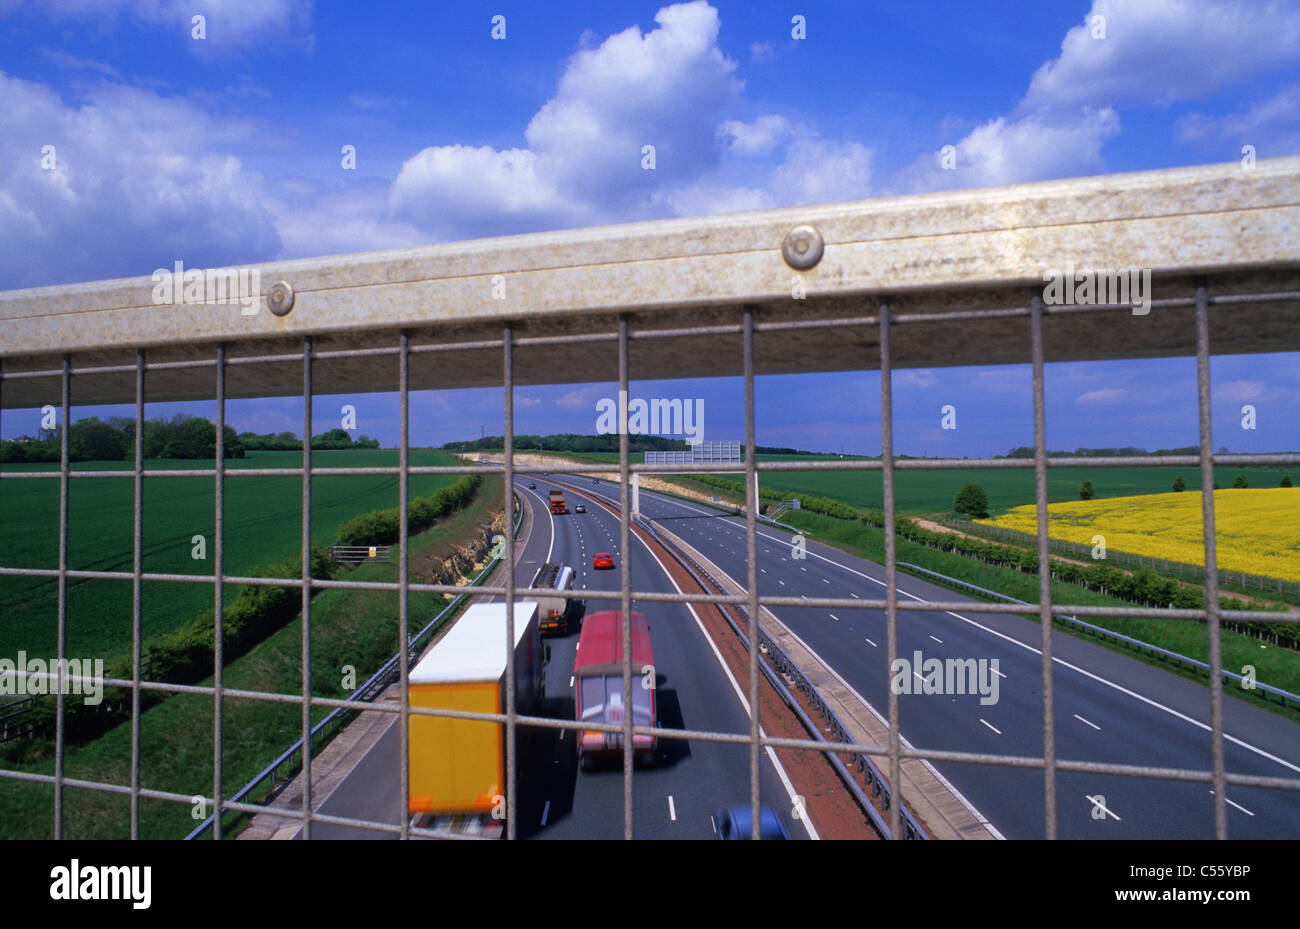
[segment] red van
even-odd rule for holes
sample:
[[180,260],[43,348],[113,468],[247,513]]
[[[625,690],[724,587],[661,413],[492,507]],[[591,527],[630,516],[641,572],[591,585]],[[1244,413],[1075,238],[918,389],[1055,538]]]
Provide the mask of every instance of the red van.
[[[575,720],[584,721],[620,725],[624,723],[623,688],[622,612],[614,610],[592,614],[585,618],[575,660]],[[647,624],[643,614],[635,612],[630,615],[633,725],[657,726],[656,696],[654,686],[656,672]],[[581,730],[576,740],[581,769],[589,771],[599,757],[619,758],[623,750],[622,732],[589,731]],[[634,760],[647,765],[653,761],[658,740],[653,735],[633,735]]]

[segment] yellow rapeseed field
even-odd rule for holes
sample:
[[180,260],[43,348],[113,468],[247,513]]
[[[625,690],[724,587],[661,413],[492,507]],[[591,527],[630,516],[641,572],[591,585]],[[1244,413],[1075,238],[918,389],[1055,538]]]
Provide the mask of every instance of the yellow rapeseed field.
[[[1095,534],[1103,535],[1108,548],[1130,553],[1204,565],[1201,492],[1185,491],[1048,504],[1050,537],[1090,545]],[[1221,489],[1214,492],[1218,565],[1222,568],[1291,580],[1300,578],[1300,488]],[[1036,507],[1029,505],[1014,508],[997,519],[982,522],[1033,534],[1037,529]]]

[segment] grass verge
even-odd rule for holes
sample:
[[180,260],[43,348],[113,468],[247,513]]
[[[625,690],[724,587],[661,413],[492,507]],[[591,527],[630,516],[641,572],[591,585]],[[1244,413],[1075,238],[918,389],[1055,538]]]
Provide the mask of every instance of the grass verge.
[[[352,665],[358,685],[398,649],[398,591],[325,590],[313,598],[311,611],[312,693],[339,699],[350,690],[343,686],[344,665]],[[188,796],[211,795],[213,784],[213,698],[179,693],[140,716],[141,786]],[[227,698],[223,701],[222,792],[232,795],[302,735],[302,710],[294,704]],[[224,669],[225,687],[299,696],[302,692],[301,615]],[[412,563],[437,563],[479,527],[487,524],[500,505],[501,478],[487,475],[474,501],[430,529],[410,539]],[[129,836],[129,797],[67,786],[64,793],[64,838],[125,838]],[[65,750],[64,773],[66,777],[130,785],[131,725],[126,722],[86,745]],[[9,781],[0,796],[0,827],[7,838],[48,838],[53,836],[53,786]],[[175,802],[140,798],[140,836],[144,838],[182,838],[211,811]],[[442,595],[410,593],[409,603],[412,631],[416,631],[446,605]],[[349,580],[394,582],[399,577],[397,564],[366,563],[347,574]],[[53,775],[53,757],[19,758],[5,766],[29,772]],[[238,829],[242,814],[227,814],[226,828]],[[313,724],[328,714],[329,708],[314,708]],[[210,677],[199,684],[212,686]]]

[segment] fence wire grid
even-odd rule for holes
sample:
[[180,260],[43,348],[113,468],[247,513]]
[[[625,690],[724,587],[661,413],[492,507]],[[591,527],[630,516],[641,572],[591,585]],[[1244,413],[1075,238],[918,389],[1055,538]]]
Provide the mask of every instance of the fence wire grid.
[[[619,499],[620,588],[617,592],[534,590],[518,586],[512,574],[517,545],[513,532],[505,532],[504,581],[477,590],[513,601],[539,595],[615,601],[627,616],[633,603],[740,604],[748,615],[748,641],[757,642],[760,607],[819,606],[842,610],[884,610],[889,667],[898,656],[899,611],[948,609],[1033,615],[1041,622],[1042,757],[903,748],[900,742],[898,694],[890,688],[887,745],[777,738],[760,734],[760,656],[750,648],[744,689],[752,711],[747,734],[636,726],[629,712],[620,726],[530,716],[516,712],[513,648],[507,647],[507,712],[495,715],[410,706],[410,654],[401,650],[397,678],[402,698],[396,706],[357,703],[312,695],[311,592],[331,589],[399,592],[399,641],[409,641],[411,593],[462,594],[463,586],[415,583],[410,578],[408,513],[411,475],[503,474],[505,511],[511,512],[519,476],[554,471],[514,463],[515,351],[554,343],[557,337],[517,336],[515,321],[505,320],[495,340],[410,342],[414,326],[385,330],[389,345],[361,350],[317,350],[310,335],[301,338],[301,352],[231,356],[224,340],[193,360],[150,364],[148,347],[137,346],[134,365],[102,364],[66,352],[57,370],[0,370],[0,389],[22,378],[57,376],[61,389],[59,471],[5,471],[0,479],[59,481],[57,568],[0,567],[0,574],[56,580],[58,658],[66,658],[70,580],[131,581],[133,677],[102,682],[132,692],[129,784],[70,778],[65,772],[65,696],[58,690],[53,775],[0,769],[0,778],[53,786],[53,837],[64,837],[64,796],[70,787],[130,796],[130,837],[139,838],[141,797],[191,806],[195,797],[141,785],[141,696],[146,693],[203,695],[212,698],[212,782],[213,838],[223,838],[223,812],[255,813],[300,820],[303,838],[310,838],[314,822],[362,828],[405,837],[432,835],[405,816],[411,715],[427,715],[504,722],[507,753],[506,810],[517,810],[519,727],[621,732],[624,836],[633,838],[633,734],[747,745],[753,836],[758,838],[760,760],[766,747],[865,754],[888,761],[888,783],[899,785],[901,762],[909,758],[1043,770],[1045,838],[1057,838],[1057,772],[1067,771],[1210,783],[1215,837],[1227,839],[1226,788],[1232,784],[1300,791],[1300,779],[1233,774],[1225,768],[1223,669],[1213,493],[1202,493],[1206,607],[1198,610],[1104,607],[1052,603],[1047,512],[1047,469],[1058,467],[1199,466],[1202,488],[1214,487],[1213,465],[1298,464],[1300,455],[1214,455],[1210,413],[1210,309],[1227,314],[1248,302],[1300,302],[1300,291],[1213,294],[1210,275],[1197,279],[1194,297],[1152,301],[1154,306],[1194,308],[1200,454],[1120,458],[1048,458],[1045,438],[1044,331],[1056,318],[1097,312],[1094,306],[1044,306],[1038,290],[1027,291],[1023,306],[965,311],[965,318],[1014,318],[1026,327],[1032,354],[1034,459],[899,460],[894,457],[891,337],[905,327],[924,327],[938,318],[930,314],[895,315],[889,298],[863,300],[857,315],[764,322],[762,305],[742,304],[729,324],[640,329],[635,311],[618,314],[616,330],[581,331],[582,342],[616,349],[619,391],[630,389],[630,345],[653,339],[705,339],[740,335],[743,360],[746,595],[703,593],[667,594],[632,589],[629,559],[632,525],[629,496],[632,475],[693,473],[699,464],[632,464],[627,432],[620,434],[618,463]],[[1053,613],[1205,621],[1208,633],[1211,766],[1206,770],[1150,767],[1057,758],[1054,712]],[[1033,468],[1035,474],[1039,604],[900,601],[895,533],[895,480],[899,469]],[[399,717],[402,824],[330,816],[313,809],[311,777],[303,777],[300,811],[233,801],[223,777],[224,701],[233,698],[301,705],[303,771],[312,765],[312,709],[344,707]],[[755,460],[755,332],[819,328],[868,330],[880,340],[881,459],[759,462]],[[886,595],[873,600],[759,595],[756,474],[829,470],[882,472]],[[149,479],[211,478],[216,489],[212,576],[144,572],[143,535],[145,384],[152,371],[210,367],[216,411],[216,449],[213,468],[147,471]],[[410,464],[410,361],[414,354],[468,349],[497,351],[502,365],[504,465],[420,466]],[[394,467],[313,468],[311,460],[313,364],[362,355],[396,358],[400,417],[399,464]],[[311,578],[312,477],[396,475],[401,518],[396,583]],[[239,690],[223,679],[223,588],[225,584],[301,588],[301,694]],[[301,468],[227,469],[223,460],[228,371],[237,365],[301,365],[303,451]],[[301,577],[294,579],[236,576],[225,573],[224,494],[227,479],[294,476],[302,480]],[[156,582],[212,585],[215,624],[212,686],[173,684],[142,679],[142,585]],[[91,382],[85,396],[95,396],[94,377],[110,373],[134,375],[136,437],[132,468],[81,472],[70,468],[69,446],[73,377]],[[70,570],[68,556],[70,481],[130,477],[133,481],[133,558],[131,571]],[[623,623],[624,706],[632,705],[633,676],[629,624]],[[1282,622],[1286,614],[1234,610],[1233,619]],[[900,802],[888,808],[889,833],[900,838]],[[517,816],[506,816],[506,836],[516,838]],[[514,642],[514,616],[507,610],[507,643]],[[602,471],[604,467],[574,465],[574,471]]]

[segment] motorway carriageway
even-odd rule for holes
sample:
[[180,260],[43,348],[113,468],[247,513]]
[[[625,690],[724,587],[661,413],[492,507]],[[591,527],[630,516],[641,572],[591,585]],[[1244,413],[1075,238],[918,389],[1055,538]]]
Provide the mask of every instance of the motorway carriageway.
[[[1210,770],[1209,687],[1059,631],[1052,636],[1056,759]],[[999,659],[998,702],[984,706],[979,695],[901,694],[899,699],[902,734],[915,748],[1043,757],[1041,634],[1039,624],[1011,614],[898,611],[899,657],[947,658]],[[1056,787],[1059,838],[1214,838],[1212,789],[1208,783],[1058,771]],[[884,610],[776,607],[770,610],[883,715],[889,706]],[[884,567],[809,540],[806,559],[794,559],[790,530],[758,524],[759,595],[883,599]],[[982,764],[941,762],[933,766],[1006,838],[1043,838],[1045,822],[1043,770]],[[1229,773],[1283,777],[1300,776],[1300,724],[1224,693],[1225,765]],[[743,587],[746,576],[745,518],[640,489],[640,511],[697,549]],[[1300,833],[1300,792],[1228,785],[1228,836],[1234,838],[1293,838]],[[899,600],[954,601],[968,598],[899,572]],[[591,489],[617,505],[619,485],[603,479]],[[591,478],[567,479],[586,488]]]
[[[619,839],[623,837],[623,779],[621,762],[589,772],[579,772],[573,732],[518,726],[521,766],[517,774],[520,838]],[[714,839],[717,834],[712,814],[718,807],[749,803],[749,746],[661,739],[655,766],[633,769],[634,838]],[[750,723],[745,700],[692,611],[684,604],[652,603],[639,607],[634,599],[633,607],[646,615],[656,662],[659,726],[748,735]],[[516,554],[515,582],[527,587],[542,562],[559,561],[575,567],[574,588],[618,592],[623,563],[617,518],[591,500],[576,499],[566,488],[569,515],[551,516],[545,495],[551,486],[537,478],[537,490],[528,489],[529,477],[516,477],[516,492],[532,512],[532,533]],[[398,824],[406,801],[400,795],[398,725],[394,720],[318,809],[325,814]],[[542,716],[574,719],[573,668],[579,636],[575,634],[543,638],[552,650],[546,674],[546,701]],[[760,755],[760,801],[777,812],[792,839],[810,838],[806,821],[791,818],[794,790],[768,750]],[[632,538],[631,589],[667,593],[677,592],[665,571],[639,540]],[[393,838],[391,834],[313,822],[312,838]],[[591,559],[596,552],[611,552],[615,570],[592,570]],[[588,601],[587,613],[619,608],[618,599]],[[573,513],[575,502],[586,502],[586,514]],[[413,629],[423,622],[413,616]]]

